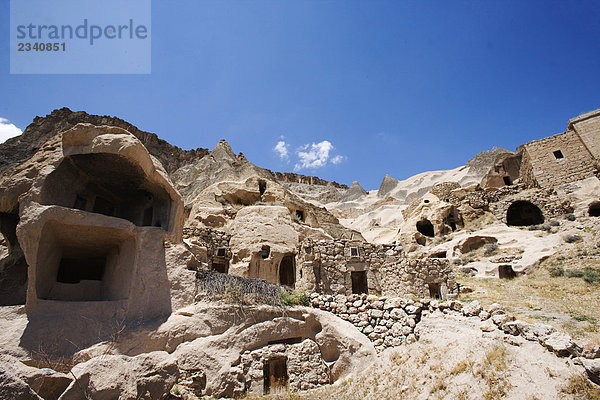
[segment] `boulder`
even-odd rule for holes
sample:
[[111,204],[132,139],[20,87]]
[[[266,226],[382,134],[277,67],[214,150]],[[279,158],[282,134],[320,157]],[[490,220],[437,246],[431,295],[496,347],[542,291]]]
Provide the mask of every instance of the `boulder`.
[[0,367],[0,399],[21,400],[44,400],[39,396],[38,396],[28,384],[14,374],[6,370],[2,367]]
[[564,357],[571,355],[578,356],[581,354],[581,348],[573,340],[570,336],[558,332],[554,332],[543,340],[542,344],[549,350],[553,352],[559,356]]
[[481,313],[482,309],[482,307],[479,301],[475,300],[475,301],[468,303],[464,303],[462,311],[464,315],[469,317],[472,316],[477,316]]
[[596,359],[596,360],[581,359],[583,365],[590,380],[599,385],[600,385],[600,360]]
[[157,351],[133,357],[118,355],[107,355],[93,358],[86,362],[76,365],[72,370],[73,374],[77,377],[77,381],[73,381],[61,396],[59,400],[85,400],[90,398],[96,400],[133,399],[144,399],[153,400],[166,398],[177,380],[179,373],[175,359],[167,353],[162,351]]

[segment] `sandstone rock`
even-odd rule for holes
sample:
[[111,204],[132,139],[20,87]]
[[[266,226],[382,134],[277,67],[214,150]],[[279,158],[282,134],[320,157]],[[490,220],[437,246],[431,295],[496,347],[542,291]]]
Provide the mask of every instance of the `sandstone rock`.
[[491,332],[497,329],[496,325],[490,319],[486,319],[480,326],[480,330],[481,330],[484,332]]
[[13,374],[1,367],[0,368],[0,399],[29,400],[42,400],[42,398],[35,393],[32,388],[19,378]]
[[112,400],[116,398],[133,399],[162,399],[166,397],[178,378],[179,373],[175,359],[166,352],[158,351],[132,357],[117,355],[110,355],[94,358],[84,363],[76,365],[72,370],[77,378],[77,382],[73,381],[60,398],[60,400],[85,400],[87,395],[96,400]]
[[550,335],[543,340],[542,344],[549,350],[553,352],[559,356],[564,357],[571,355],[578,356],[581,354],[581,349],[573,340],[570,336],[556,332]]
[[600,385],[600,360],[597,359],[595,360],[582,359],[582,364],[584,367],[589,378],[595,383],[599,385]]
[[543,343],[547,337],[557,332],[556,329],[551,326],[543,324],[525,324],[520,325],[519,328],[521,335],[526,339],[532,341],[540,341],[540,343]]
[[46,400],[57,400],[73,379],[69,376],[63,373],[57,372],[49,368],[44,368],[40,369],[28,366],[22,363],[16,358],[3,353],[0,357],[0,369],[4,369],[12,372],[15,376],[23,381],[39,396]]
[[481,305],[480,305],[479,301],[476,300],[469,303],[465,303],[463,307],[462,311],[465,316],[477,316],[481,313],[482,309]]
[[600,358],[600,345],[599,345],[592,343],[587,343],[583,348],[582,352],[582,356],[588,359],[593,359]]

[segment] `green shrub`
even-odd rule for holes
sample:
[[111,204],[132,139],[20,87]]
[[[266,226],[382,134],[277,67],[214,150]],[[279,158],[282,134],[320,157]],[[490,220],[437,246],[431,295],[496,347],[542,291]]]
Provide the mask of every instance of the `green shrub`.
[[550,275],[554,277],[564,276],[565,272],[565,270],[561,267],[554,267],[549,270]]
[[287,306],[301,305],[302,306],[310,306],[310,298],[306,292],[298,291],[294,291],[290,292],[283,288],[280,292],[281,303]]
[[492,244],[487,244],[485,247],[484,255],[488,257],[493,255],[494,254],[495,254],[498,249],[498,245],[495,243],[490,243]]

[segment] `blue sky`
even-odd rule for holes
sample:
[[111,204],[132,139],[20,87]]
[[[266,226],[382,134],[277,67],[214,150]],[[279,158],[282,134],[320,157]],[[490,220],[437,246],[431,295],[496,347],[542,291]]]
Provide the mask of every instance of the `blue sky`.
[[[497,146],[514,150],[519,144],[564,131],[569,118],[600,107],[600,6],[592,1],[251,1],[152,0],[152,73],[148,75],[9,75],[9,1],[0,0],[0,94],[0,122],[0,126],[15,125],[22,130],[35,118],[63,106],[96,114],[118,116],[183,148],[214,147],[222,137],[256,165],[278,171],[295,171],[349,184],[356,179],[367,189],[377,188],[386,172],[400,180],[426,170],[453,168],[462,165],[476,153]],[[273,150],[278,145],[287,151],[287,158]]]

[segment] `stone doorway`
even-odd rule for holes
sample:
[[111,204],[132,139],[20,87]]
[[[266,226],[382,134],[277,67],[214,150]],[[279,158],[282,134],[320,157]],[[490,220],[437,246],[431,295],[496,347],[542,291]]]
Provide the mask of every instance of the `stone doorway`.
[[352,291],[353,294],[368,294],[368,286],[367,275],[366,271],[351,271]]
[[294,288],[295,284],[295,255],[285,255],[282,260],[279,267],[279,284],[287,286]]
[[264,390],[264,394],[277,393],[287,391],[289,380],[287,368],[287,357],[280,357],[264,361],[263,376],[264,381],[263,386]]

